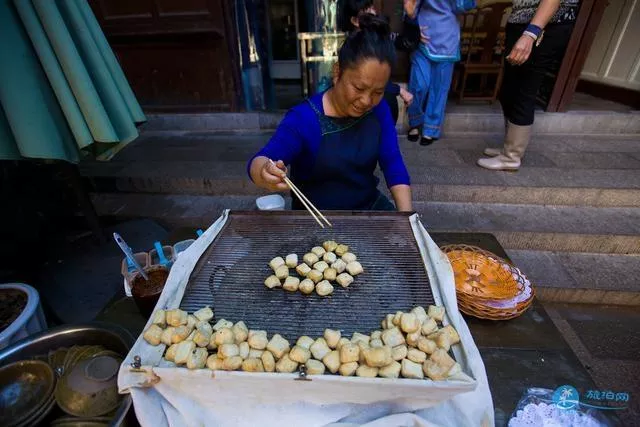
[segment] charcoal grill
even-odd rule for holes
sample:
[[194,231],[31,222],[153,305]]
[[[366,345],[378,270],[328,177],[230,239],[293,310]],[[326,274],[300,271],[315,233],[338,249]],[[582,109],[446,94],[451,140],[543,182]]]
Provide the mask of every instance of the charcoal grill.
[[[191,276],[180,307],[190,313],[208,304],[213,308],[217,319],[242,320],[252,329],[264,329],[271,333],[279,333],[291,341],[303,335],[321,336],[325,328],[341,329],[347,336],[356,331],[366,333],[380,328],[380,323],[386,314],[410,310],[413,306],[435,304],[426,271],[407,214],[367,213],[330,213],[334,228],[321,229],[306,212],[266,213],[244,212],[231,212],[225,226],[201,258]],[[334,293],[329,297],[288,292],[280,288],[268,289],[263,284],[264,279],[273,272],[267,264],[273,257],[296,253],[299,259],[314,246],[321,246],[326,239],[349,245],[351,251],[357,255],[365,270],[348,289],[335,285]]]
[[[266,329],[269,334],[280,333],[291,341],[302,335],[317,337],[328,327],[342,330],[344,335],[380,329],[380,322],[386,314],[420,305],[445,304],[449,313],[455,312],[455,288],[449,263],[414,215],[395,213],[369,213],[329,212],[334,228],[320,229],[307,212],[226,212],[176,261],[156,308],[169,309],[179,307],[192,312],[207,304],[213,307],[217,319],[242,320],[252,329]],[[121,367],[118,383],[121,392],[168,383],[154,399],[163,400],[162,394],[170,391],[205,408],[236,408],[239,404],[238,396],[252,408],[259,405],[301,401],[324,405],[349,403],[368,404],[384,401],[396,401],[413,410],[436,404],[458,394],[474,390],[477,383],[479,353],[461,316],[447,316],[446,323],[451,322],[460,334],[462,344],[451,347],[455,358],[461,364],[463,373],[446,381],[345,377],[337,375],[323,375],[306,378],[299,373],[252,373],[233,371],[188,370],[163,361],[164,346],[151,346],[140,336]],[[267,289],[262,282],[271,272],[267,263],[276,255],[284,256],[292,252],[301,256],[315,246],[330,239],[348,244],[366,269],[347,290],[336,285],[333,295],[327,297]],[[138,356],[142,362],[142,368],[130,368]]]

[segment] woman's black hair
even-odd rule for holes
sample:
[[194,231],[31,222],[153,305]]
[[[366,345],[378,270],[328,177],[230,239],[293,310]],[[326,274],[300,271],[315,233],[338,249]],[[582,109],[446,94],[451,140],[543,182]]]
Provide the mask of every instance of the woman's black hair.
[[386,20],[371,14],[362,14],[359,18],[359,31],[355,31],[349,34],[338,52],[338,64],[340,69],[343,70],[354,66],[361,61],[367,59],[376,59],[382,63],[386,63],[393,67],[395,60],[395,48],[393,43],[390,38],[390,27]]
[[351,32],[356,29],[350,18],[357,17],[363,12],[373,6],[373,0],[339,0],[341,4],[339,8],[338,25],[340,30],[344,32]]

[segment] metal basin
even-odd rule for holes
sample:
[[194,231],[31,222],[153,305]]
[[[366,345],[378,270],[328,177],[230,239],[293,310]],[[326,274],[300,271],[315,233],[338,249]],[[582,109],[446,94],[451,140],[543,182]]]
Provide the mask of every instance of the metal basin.
[[[54,328],[39,334],[28,337],[0,351],[0,366],[46,354],[51,350],[61,347],[70,347],[74,345],[100,345],[109,350],[113,350],[125,356],[135,341],[130,333],[124,329],[116,325],[100,322],[93,322],[79,325],[67,325]],[[121,426],[132,404],[131,396],[125,395],[114,417],[109,426]]]

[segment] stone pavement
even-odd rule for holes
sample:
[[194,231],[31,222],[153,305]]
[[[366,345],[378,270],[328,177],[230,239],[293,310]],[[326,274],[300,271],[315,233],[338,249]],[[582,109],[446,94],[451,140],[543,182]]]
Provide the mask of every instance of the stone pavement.
[[[516,173],[486,171],[473,164],[485,146],[498,146],[499,136],[485,133],[450,133],[430,147],[422,147],[401,137],[400,145],[411,175],[415,206],[430,231],[450,231],[489,232],[495,235],[509,254],[537,286],[542,301],[640,305],[640,281],[635,277],[640,268],[640,136],[627,134],[608,135],[542,134],[534,137],[520,171]],[[198,225],[201,218],[215,219],[223,209],[255,209],[255,198],[264,193],[250,182],[246,175],[246,162],[269,137],[269,132],[148,131],[109,162],[88,162],[81,165],[81,170],[95,185],[94,200],[100,215],[118,219],[146,217],[155,219],[168,228]]]

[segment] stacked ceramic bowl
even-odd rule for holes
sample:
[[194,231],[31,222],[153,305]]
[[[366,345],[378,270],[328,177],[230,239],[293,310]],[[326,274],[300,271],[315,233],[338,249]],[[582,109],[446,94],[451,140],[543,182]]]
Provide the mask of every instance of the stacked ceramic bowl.
[[[67,414],[84,419],[99,417],[108,414],[116,409],[120,402],[117,387],[117,373],[122,359],[119,354],[99,346],[75,346],[68,349],[59,349],[49,354],[49,362],[59,375],[54,394],[58,406]],[[66,418],[61,421],[65,423],[82,421],[80,419],[70,420]]]
[[527,310],[533,302],[534,290],[529,281],[520,270],[505,260],[490,252],[474,246],[462,245],[448,245],[441,248],[448,257],[453,269],[456,286],[456,291],[459,310],[466,314],[484,319],[499,320],[511,319],[519,316]]
[[19,427],[36,425],[45,418],[55,405],[54,392],[56,377],[53,370],[46,362],[31,360],[14,362],[0,369],[0,424],[4,427]]

